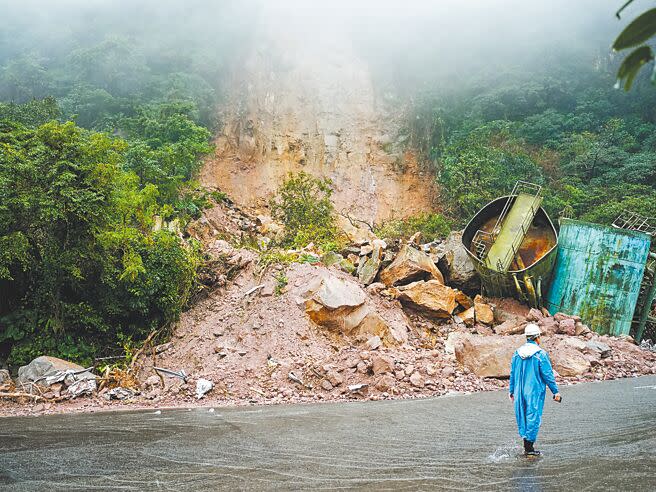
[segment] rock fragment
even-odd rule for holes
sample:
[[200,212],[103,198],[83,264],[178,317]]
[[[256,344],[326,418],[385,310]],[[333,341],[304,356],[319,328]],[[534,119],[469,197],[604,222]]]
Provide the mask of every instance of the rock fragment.
[[449,234],[444,243],[444,252],[439,261],[438,265],[445,274],[448,284],[453,287],[471,294],[480,290],[480,279],[472,261],[465,248],[462,242],[462,232],[454,232]]
[[492,307],[488,303],[484,302],[482,297],[478,294],[474,300],[474,305],[476,322],[485,324],[486,325],[492,325],[494,322],[494,313]]
[[389,373],[394,373],[394,360],[390,357],[386,355],[375,355],[372,359],[372,371],[374,375]]
[[414,387],[423,388],[425,384],[425,382],[423,378],[419,372],[414,372],[410,377],[410,382]]
[[393,262],[380,273],[380,280],[388,286],[393,286],[410,283],[419,280],[425,280],[432,279],[444,285],[444,277],[427,254],[405,244],[400,250]]
[[565,335],[574,336],[576,331],[576,322],[570,318],[559,320],[558,325],[558,333],[565,334]]
[[494,329],[495,333],[502,335],[514,335],[523,333],[525,323],[518,317],[508,319],[499,325],[495,326]]
[[611,350],[610,346],[604,343],[595,340],[591,340],[586,343],[586,350],[591,353],[598,354],[601,358],[605,358],[611,356]]
[[457,305],[456,297],[458,292],[434,279],[428,281],[419,281],[399,287],[396,291],[396,297],[404,304],[409,305],[423,312],[430,317],[441,318],[449,318],[454,311]]
[[201,378],[197,380],[195,394],[197,399],[203,398],[214,386],[213,382],[207,379]]

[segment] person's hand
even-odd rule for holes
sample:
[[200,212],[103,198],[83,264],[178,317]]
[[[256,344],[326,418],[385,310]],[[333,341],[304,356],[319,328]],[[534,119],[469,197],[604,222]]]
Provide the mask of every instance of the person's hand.
[[509,397],[510,401],[514,401],[514,395],[511,393],[509,393]]
[[562,397],[559,393],[555,395],[554,394],[553,398],[556,402],[561,403],[562,401]]

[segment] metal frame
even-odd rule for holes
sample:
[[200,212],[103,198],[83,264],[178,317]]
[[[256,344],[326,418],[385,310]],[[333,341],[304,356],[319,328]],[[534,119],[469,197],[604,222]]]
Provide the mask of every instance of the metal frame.
[[[517,197],[521,194],[532,196],[533,200],[530,207],[530,212],[511,242],[511,247],[503,256],[497,260],[496,270],[500,272],[508,271],[509,267],[505,269],[504,264],[510,265],[512,261],[517,255],[517,251],[513,245],[520,236],[525,237],[531,224],[541,205],[541,196],[542,186],[528,182],[519,180],[517,181],[502,210],[491,232],[487,232],[483,230],[479,230],[475,233],[472,243],[478,259],[484,261],[501,230],[508,214]],[[509,262],[508,259],[509,255],[512,255]]]
[[632,211],[625,210],[613,221],[612,226],[621,229],[628,229],[643,232],[652,236],[656,234],[656,218],[647,217]]
[[656,323],[656,317],[650,316],[651,312],[651,307],[656,297],[656,253],[649,253],[649,259],[646,266],[641,287],[641,292],[634,315],[634,319],[633,323],[636,324],[635,339],[638,343],[642,340],[647,323]]

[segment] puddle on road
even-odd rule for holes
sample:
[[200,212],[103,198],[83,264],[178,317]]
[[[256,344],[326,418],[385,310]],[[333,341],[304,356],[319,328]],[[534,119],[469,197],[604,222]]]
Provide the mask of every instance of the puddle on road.
[[522,448],[515,443],[498,447],[493,453],[488,456],[487,461],[490,463],[502,463],[515,461],[522,458],[521,451],[522,453]]
[[523,457],[512,408],[504,391],[424,400],[223,409],[162,410],[160,415],[144,412],[94,414],[0,419],[0,441],[11,446],[3,450],[0,462],[0,488],[11,480],[11,490],[45,490],[55,483],[63,489],[106,488],[108,482],[134,487],[139,490],[168,489],[200,490],[327,489],[350,488],[384,490],[561,490],[565,485],[572,490],[656,490],[656,376],[562,387],[565,404],[557,405],[547,401],[538,446],[545,454],[540,461],[531,462]]

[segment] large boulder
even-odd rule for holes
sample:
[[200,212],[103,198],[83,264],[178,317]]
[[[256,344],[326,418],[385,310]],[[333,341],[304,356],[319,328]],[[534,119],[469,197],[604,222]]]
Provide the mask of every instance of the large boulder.
[[408,305],[424,313],[429,316],[437,318],[448,318],[451,316],[458,304],[456,299],[459,292],[435,280],[428,281],[419,281],[406,285],[394,289],[394,294],[403,304]]
[[444,243],[444,252],[438,263],[439,268],[445,273],[446,279],[449,285],[469,293],[480,291],[480,279],[478,274],[474,267],[474,263],[468,254],[462,242],[462,232],[451,232]]
[[525,338],[521,336],[508,336],[492,335],[488,336],[468,334],[457,335],[457,339],[454,345],[455,355],[459,363],[479,377],[491,377],[500,378],[509,377],[511,360],[515,350],[525,342]]
[[360,282],[366,285],[373,283],[380,269],[383,257],[384,249],[386,248],[386,244],[383,240],[376,239],[371,243],[372,251],[371,256],[365,260],[363,259],[360,260],[360,265],[357,272]]
[[549,354],[553,367],[559,375],[567,377],[577,376],[585,374],[591,369],[591,365],[589,361],[570,341],[560,340],[549,349]]
[[387,343],[402,343],[407,339],[407,335],[403,329],[395,326],[391,328],[388,324],[375,310],[368,301],[366,293],[354,282],[343,280],[331,274],[324,273],[315,278],[306,288],[302,295],[305,311],[313,322],[328,329],[348,336],[363,335],[378,336]]
[[403,245],[393,262],[380,273],[380,280],[388,286],[393,286],[410,283],[420,280],[426,280],[433,279],[444,285],[444,277],[428,255],[408,245]]
[[45,378],[54,375],[59,372],[69,371],[77,373],[75,377],[76,380],[95,379],[95,376],[89,372],[84,371],[85,368],[79,365],[59,358],[47,356],[40,356],[31,361],[28,365],[19,368],[17,380],[19,384],[37,383],[46,386]]
[[365,304],[366,298],[365,292],[353,283],[344,281],[332,275],[326,275],[315,279],[308,287],[306,292],[305,309],[310,318],[316,323],[327,328],[349,335],[355,328],[361,324],[370,311]]

